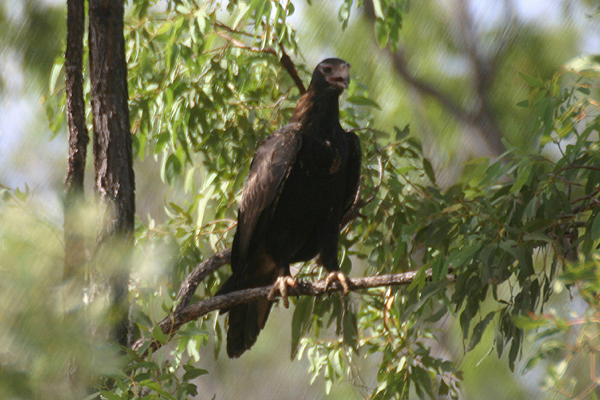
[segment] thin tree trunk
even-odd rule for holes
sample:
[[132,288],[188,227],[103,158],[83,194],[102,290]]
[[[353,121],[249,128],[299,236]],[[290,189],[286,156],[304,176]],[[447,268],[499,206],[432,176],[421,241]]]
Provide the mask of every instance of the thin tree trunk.
[[135,209],[135,187],[132,160],[132,147],[128,106],[127,71],[123,30],[124,0],[89,0],[89,53],[94,139],[94,153],[95,187],[103,206],[100,228],[98,235],[97,261],[103,268],[107,268],[111,292],[113,336],[120,344],[126,345],[128,341],[127,328],[127,287],[129,276],[129,255],[133,242],[134,217]]
[[[84,194],[84,177],[87,149],[89,139],[85,116],[85,106],[83,94],[83,39],[85,27],[85,0],[67,0],[67,37],[65,57],[66,103],[68,129],[68,153],[67,170],[65,182],[64,227],[65,252],[63,277],[68,289],[64,294],[65,303],[70,310],[72,305],[80,305],[83,301],[85,278],[85,264],[87,260],[85,240],[85,236],[82,230],[81,216]],[[68,381],[74,395],[82,397],[87,394],[86,388],[82,386],[77,366],[72,360],[69,370]]]
[[65,182],[65,217],[64,224],[65,246],[64,275],[65,280],[74,280],[73,284],[77,287],[82,287],[83,281],[83,265],[86,259],[85,244],[78,213],[81,208],[81,202],[84,192],[83,188],[87,146],[89,139],[85,118],[85,107],[83,95],[83,77],[82,73],[83,53],[83,38],[85,26],[85,13],[84,0],[67,0],[67,43],[65,56],[66,84],[66,102],[69,144],[67,172]]

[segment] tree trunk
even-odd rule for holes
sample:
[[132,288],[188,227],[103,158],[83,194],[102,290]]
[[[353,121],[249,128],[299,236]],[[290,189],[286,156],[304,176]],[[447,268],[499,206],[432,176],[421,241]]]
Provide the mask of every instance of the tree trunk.
[[64,275],[65,280],[73,281],[74,287],[83,287],[83,270],[82,266],[86,259],[85,244],[78,213],[81,209],[83,194],[84,176],[87,145],[89,141],[85,118],[85,107],[83,93],[83,77],[82,73],[83,53],[83,37],[85,26],[85,15],[84,0],[67,0],[67,43],[65,56],[66,84],[66,103],[68,127],[68,139],[69,143],[67,172],[65,182],[65,215],[64,224],[65,246]]
[[100,266],[107,269],[111,293],[113,336],[122,346],[128,343],[127,327],[127,287],[129,276],[129,256],[133,241],[135,202],[135,187],[132,160],[132,147],[128,106],[127,73],[123,28],[124,0],[89,0],[89,54],[94,135],[93,139],[95,179],[95,187],[102,203],[102,212],[97,244],[96,260]]

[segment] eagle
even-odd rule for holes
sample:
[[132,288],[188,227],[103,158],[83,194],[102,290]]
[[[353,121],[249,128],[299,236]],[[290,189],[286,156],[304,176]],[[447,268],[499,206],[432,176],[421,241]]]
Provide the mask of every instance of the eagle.
[[315,259],[328,271],[327,284],[338,281],[346,295],[349,290],[347,276],[340,271],[338,259],[338,241],[343,217],[349,211],[358,195],[361,177],[361,145],[357,135],[342,128],[339,121],[339,95],[348,87],[350,64],[340,58],[329,58],[320,62],[315,69],[308,89],[300,98],[289,123],[266,138],[255,153],[239,204],[237,229],[233,240],[231,261],[232,275],[220,288],[217,295],[249,288],[274,285],[268,298],[222,310],[229,313],[227,336],[227,353],[230,358],[237,358],[253,346],[268,317],[275,295],[280,292],[284,306],[288,307],[287,289],[298,285],[290,273],[290,264]]

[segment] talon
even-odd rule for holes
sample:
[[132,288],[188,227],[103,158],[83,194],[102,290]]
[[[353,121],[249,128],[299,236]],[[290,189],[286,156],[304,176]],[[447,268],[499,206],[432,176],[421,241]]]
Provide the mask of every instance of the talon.
[[287,290],[288,286],[293,288],[297,287],[297,282],[290,276],[279,276],[275,282],[267,297],[268,301],[273,301],[278,291],[280,293],[283,303],[284,307],[287,308],[289,307],[289,303]]
[[337,280],[341,286],[343,291],[343,295],[348,295],[350,290],[349,289],[349,283],[350,279],[347,275],[340,271],[332,271],[327,275],[326,280],[326,288],[328,288],[329,287],[331,283]]

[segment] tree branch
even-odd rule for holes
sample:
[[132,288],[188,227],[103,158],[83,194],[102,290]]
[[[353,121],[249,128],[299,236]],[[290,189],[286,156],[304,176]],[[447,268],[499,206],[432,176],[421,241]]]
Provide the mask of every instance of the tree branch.
[[[459,121],[469,127],[474,128],[478,138],[481,138],[485,146],[485,152],[499,157],[506,150],[501,140],[502,133],[494,119],[487,98],[477,99],[480,102],[474,110],[465,109],[450,97],[422,79],[419,79],[410,69],[404,53],[401,49],[393,52],[388,45],[384,50],[391,60],[395,70],[405,82],[420,94],[434,99],[449,113]],[[374,23],[376,18],[373,6],[372,0],[364,0],[365,17],[370,21]],[[491,80],[490,71],[476,71],[481,73],[475,78],[481,78],[478,82],[485,78]],[[492,84],[484,80],[483,83],[489,87]],[[475,68],[482,65],[475,64]],[[479,95],[479,91],[475,94]]]
[[475,110],[471,111],[472,124],[479,126],[480,133],[494,152],[501,154],[506,150],[501,140],[503,135],[496,121],[490,98],[490,94],[494,81],[498,59],[502,45],[498,46],[498,52],[491,57],[484,57],[479,49],[478,43],[476,42],[477,32],[466,0],[457,0],[457,7],[459,23],[459,30],[465,51],[471,63],[474,77],[473,82],[473,87],[476,98]]
[[[279,45],[281,51],[281,55],[279,62],[288,73],[298,88],[301,95],[305,93],[306,89],[301,79],[293,62],[286,52],[281,42]],[[272,48],[267,48],[261,49],[257,47],[249,46],[238,40],[222,32],[216,31],[217,34],[236,47],[253,52],[259,52],[271,54],[278,56],[278,54],[276,50]],[[235,33],[240,33],[232,29],[223,24],[219,24],[219,26]]]
[[[179,328],[186,323],[195,320],[211,312],[266,298],[271,291],[272,285],[263,287],[247,289],[209,298],[189,306],[185,307],[178,312],[162,320],[159,324],[160,328],[171,339]],[[366,277],[352,278],[348,281],[350,290],[355,291],[372,288],[405,285],[412,283],[418,271],[411,271],[402,273]],[[334,282],[327,288],[326,279],[317,282],[299,281],[296,288],[288,288],[288,296],[317,296],[342,291],[342,287],[338,282]],[[132,346],[133,350],[138,350],[151,339],[141,338]],[[154,350],[158,349],[164,344],[153,340],[149,346]],[[429,268],[425,273],[426,278],[430,279],[433,271]],[[448,275],[447,280],[454,281],[454,275]]]
[[[231,250],[224,250],[199,264],[186,278],[181,285],[177,297],[179,301],[173,313],[175,315],[181,312],[184,308],[188,306],[192,297],[195,292],[197,287],[202,280],[222,266],[230,263],[231,257]],[[170,317],[165,318],[169,319]]]
[[280,62],[294,81],[298,88],[301,95],[305,93],[306,89],[302,81],[299,76],[295,65],[291,59],[287,54],[282,44],[279,44],[282,54]]

